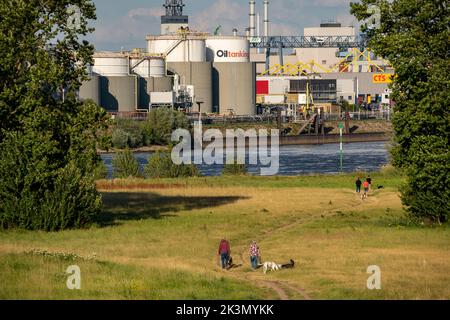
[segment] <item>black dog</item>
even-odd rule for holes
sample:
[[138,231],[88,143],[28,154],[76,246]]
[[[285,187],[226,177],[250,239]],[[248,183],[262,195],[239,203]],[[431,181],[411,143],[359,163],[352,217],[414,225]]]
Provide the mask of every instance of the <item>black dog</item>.
[[295,264],[294,259],[293,261],[291,258],[290,263],[282,265],[282,268],[285,269],[290,269],[294,268]]
[[380,189],[384,189],[384,186],[380,185],[378,187],[379,191]]
[[234,264],[233,261],[232,257],[230,257],[228,261],[228,263],[226,269],[229,270],[235,268],[241,267],[242,265],[243,264],[238,265]]

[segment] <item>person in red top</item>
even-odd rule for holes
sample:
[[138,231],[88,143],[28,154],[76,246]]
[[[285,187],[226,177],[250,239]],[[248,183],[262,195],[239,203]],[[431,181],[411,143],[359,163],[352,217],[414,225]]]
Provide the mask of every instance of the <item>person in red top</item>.
[[369,181],[366,180],[363,184],[364,192],[363,196],[362,194],[362,199],[367,198],[368,196],[370,184]]
[[227,267],[230,257],[231,252],[230,245],[228,241],[224,239],[222,239],[220,243],[218,253],[220,257],[221,261],[222,269],[224,269]]

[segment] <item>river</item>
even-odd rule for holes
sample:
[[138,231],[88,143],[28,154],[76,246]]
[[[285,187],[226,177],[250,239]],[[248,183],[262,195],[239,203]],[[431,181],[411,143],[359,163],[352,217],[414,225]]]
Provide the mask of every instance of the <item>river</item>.
[[[280,146],[280,167],[278,175],[283,176],[294,176],[314,174],[338,174],[340,171],[340,165],[339,144],[326,144],[326,145],[294,146]],[[389,162],[389,155],[386,142],[371,142],[367,143],[358,143],[344,144],[343,168],[344,172],[374,172],[378,170]],[[199,165],[198,167],[201,173],[206,176],[217,176],[221,174],[223,166],[219,165],[207,166],[209,165]],[[113,173],[112,161],[115,154],[103,154],[101,156],[108,169],[109,178],[111,178]],[[135,156],[141,166],[144,167],[152,153],[136,153]],[[248,166],[249,174],[260,175],[260,166]]]

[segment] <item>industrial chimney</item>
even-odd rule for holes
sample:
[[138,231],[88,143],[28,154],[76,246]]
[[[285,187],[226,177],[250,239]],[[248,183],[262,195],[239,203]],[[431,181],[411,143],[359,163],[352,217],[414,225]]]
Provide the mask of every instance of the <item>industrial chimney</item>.
[[269,35],[269,0],[264,0],[264,28],[265,36],[268,37]]
[[255,23],[255,8],[256,4],[254,0],[250,0],[252,1],[249,1],[250,7],[250,14],[249,12],[250,24],[249,26],[250,30],[250,37],[255,37],[256,26]]

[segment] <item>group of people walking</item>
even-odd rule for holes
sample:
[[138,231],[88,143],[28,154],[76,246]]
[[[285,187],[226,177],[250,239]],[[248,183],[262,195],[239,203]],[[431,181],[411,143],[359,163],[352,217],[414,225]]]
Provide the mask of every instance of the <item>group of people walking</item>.
[[[221,264],[222,269],[227,269],[231,267],[232,260],[231,255],[231,249],[229,241],[222,239],[220,243],[218,253],[220,258]],[[256,241],[252,241],[249,252],[250,258],[250,262],[252,269],[256,270],[261,263],[261,259],[259,246],[258,246]]]
[[[360,177],[358,177],[355,183],[356,187],[356,193],[361,195],[361,199],[367,198],[370,190],[372,186],[372,180],[370,176],[368,176],[363,183]],[[363,193],[361,193],[361,187],[363,187]]]

